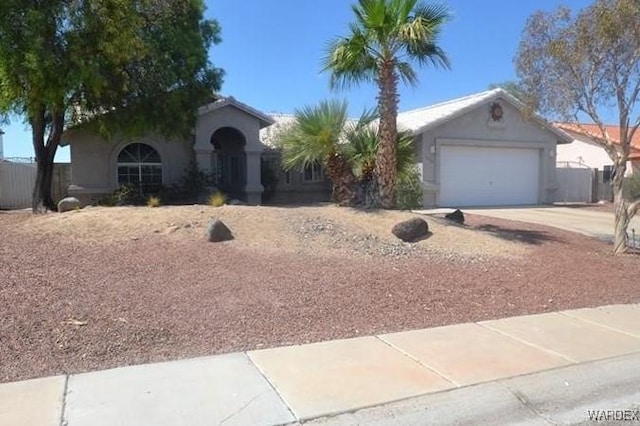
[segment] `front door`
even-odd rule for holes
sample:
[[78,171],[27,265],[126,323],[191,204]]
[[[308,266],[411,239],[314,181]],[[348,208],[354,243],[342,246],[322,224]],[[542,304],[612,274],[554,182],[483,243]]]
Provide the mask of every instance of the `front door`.
[[215,185],[223,191],[234,196],[240,196],[244,191],[246,183],[246,161],[244,153],[222,153],[213,151],[212,160],[212,172]]

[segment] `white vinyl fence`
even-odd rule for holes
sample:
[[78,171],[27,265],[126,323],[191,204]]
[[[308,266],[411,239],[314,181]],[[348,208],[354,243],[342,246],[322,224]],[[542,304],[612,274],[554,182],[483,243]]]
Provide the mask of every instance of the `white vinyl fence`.
[[[31,202],[32,192],[35,184],[37,169],[35,163],[27,161],[0,161],[0,209],[19,209],[31,207]],[[68,187],[70,183],[70,164],[56,164],[54,168],[52,188],[53,197],[56,202],[66,196]]]
[[589,168],[572,163],[567,162],[566,164],[559,165],[556,170],[558,189],[555,202],[578,203],[589,203],[593,202],[593,190],[594,170]]

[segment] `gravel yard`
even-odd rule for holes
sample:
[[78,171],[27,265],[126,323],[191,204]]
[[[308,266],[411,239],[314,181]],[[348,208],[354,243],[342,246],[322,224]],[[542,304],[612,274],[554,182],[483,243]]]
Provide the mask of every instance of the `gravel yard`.
[[[22,212],[0,212],[0,382],[149,362],[387,332],[564,309],[619,303],[640,303],[640,259],[636,254],[612,258],[608,245],[584,236],[546,227],[468,215],[466,227],[451,225],[439,218],[426,218],[434,235],[413,245],[400,242],[388,232],[396,222],[414,216],[404,212],[365,212],[328,206],[287,208],[227,206],[216,209],[207,206],[159,207],[90,208],[72,212],[37,216]],[[218,244],[206,242],[204,231],[211,217],[221,218],[234,232],[236,240]]]

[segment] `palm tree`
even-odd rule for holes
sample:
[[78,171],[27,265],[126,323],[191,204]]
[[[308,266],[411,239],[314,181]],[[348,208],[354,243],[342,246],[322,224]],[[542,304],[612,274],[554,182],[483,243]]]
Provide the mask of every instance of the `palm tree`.
[[380,146],[377,152],[375,164],[375,174],[380,187],[379,200],[380,205],[385,208],[393,208],[396,179],[396,150],[398,101],[398,81],[413,85],[417,85],[417,76],[412,64],[449,67],[448,58],[437,42],[440,29],[449,16],[447,8],[439,5],[418,4],[418,0],[360,0],[352,8],[357,20],[351,24],[349,36],[342,38],[338,38],[330,42],[324,60],[324,70],[331,72],[331,87],[341,85],[346,86],[362,82],[376,82],[379,88],[378,101],[378,112],[380,116]]
[[[346,136],[348,143],[345,147],[344,154],[352,165],[355,175],[358,179],[358,187],[357,204],[367,207],[375,205],[376,199],[377,183],[374,176],[375,163],[380,144],[379,131],[379,125],[372,123],[365,127],[347,126]],[[398,132],[396,146],[396,172],[398,179],[398,187],[414,178],[416,172],[415,165],[414,138],[410,132]],[[421,199],[421,188],[419,188],[420,195]]]
[[284,170],[303,169],[319,162],[325,169],[333,185],[333,195],[336,202],[341,205],[351,205],[355,200],[356,179],[351,166],[344,153],[345,145],[345,127],[347,123],[347,102],[323,101],[316,106],[303,108],[294,112],[295,119],[292,125],[283,131],[278,138],[278,144],[282,151],[282,165]]

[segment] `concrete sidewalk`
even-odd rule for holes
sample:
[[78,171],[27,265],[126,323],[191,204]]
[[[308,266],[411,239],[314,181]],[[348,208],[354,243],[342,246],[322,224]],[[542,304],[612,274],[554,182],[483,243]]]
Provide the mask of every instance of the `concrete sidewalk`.
[[[640,360],[640,305],[617,305],[592,309],[575,310],[343,340],[128,367],[82,374],[46,378],[0,385],[0,424],[56,426],[115,425],[225,425],[283,424],[314,419],[318,423],[341,424],[374,423],[392,412],[411,412],[416,425],[438,412],[438,406],[449,407],[449,416],[460,414],[455,401],[485,401],[498,407],[509,407],[515,417],[531,421],[532,406],[517,385],[534,376],[515,377],[540,372],[550,383],[557,379],[554,372],[588,368],[593,371],[598,362],[609,363],[603,371],[611,372],[611,365],[637,365]],[[634,390],[640,389],[640,374],[625,376]],[[490,418],[486,407],[473,415]],[[443,411],[439,410],[438,423],[444,423]],[[355,411],[401,401],[381,408]],[[555,405],[563,405],[563,400],[554,400]],[[431,407],[429,414],[419,407]],[[601,381],[606,383],[606,374],[602,373]],[[543,417],[533,419],[543,424]],[[399,424],[392,421],[379,424]]]

